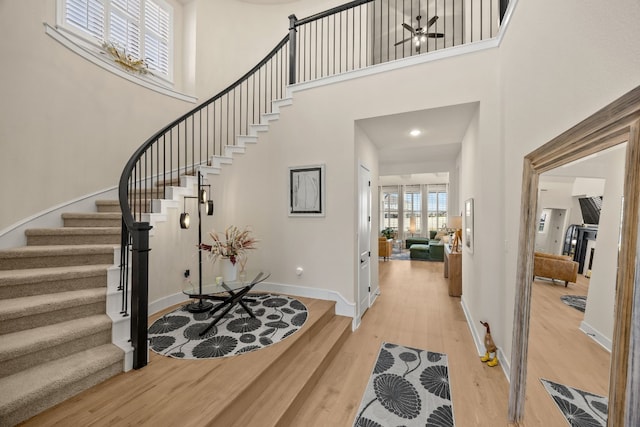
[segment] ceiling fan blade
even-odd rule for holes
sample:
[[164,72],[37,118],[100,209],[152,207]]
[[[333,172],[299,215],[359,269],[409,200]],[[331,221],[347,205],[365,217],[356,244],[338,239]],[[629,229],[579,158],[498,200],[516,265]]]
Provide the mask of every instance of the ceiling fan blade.
[[412,35],[415,35],[415,30],[409,25],[405,23],[403,23],[402,26],[406,29],[411,32]]
[[394,44],[394,46],[397,46],[408,41],[412,40],[413,38],[411,37],[406,39],[405,39]]
[[439,18],[438,16],[433,16],[433,17],[429,19],[429,20],[425,26],[425,29],[427,29],[431,27]]
[[425,35],[429,38],[443,38],[445,36],[444,33],[428,33]]

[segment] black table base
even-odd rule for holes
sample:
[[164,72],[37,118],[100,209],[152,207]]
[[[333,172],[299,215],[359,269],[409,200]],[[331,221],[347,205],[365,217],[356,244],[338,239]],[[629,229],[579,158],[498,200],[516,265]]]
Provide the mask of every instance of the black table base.
[[[246,302],[253,302],[255,301],[248,298],[244,298],[252,287],[254,285],[249,285],[236,292],[227,289],[228,296],[212,296],[210,299],[221,301],[221,303],[217,305],[210,310],[209,317],[215,316],[211,322],[198,336],[205,336],[218,322],[222,318],[232,310],[235,306],[239,304],[252,318],[256,317],[252,310],[246,304]],[[215,314],[224,309],[221,314]]]

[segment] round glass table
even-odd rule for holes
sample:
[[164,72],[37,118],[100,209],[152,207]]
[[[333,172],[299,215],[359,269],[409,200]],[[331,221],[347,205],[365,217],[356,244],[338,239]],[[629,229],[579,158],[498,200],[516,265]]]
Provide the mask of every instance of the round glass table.
[[[186,306],[188,311],[197,313],[209,311],[209,317],[213,318],[211,322],[200,334],[200,337],[204,335],[222,318],[233,309],[236,305],[240,305],[251,317],[256,318],[253,312],[246,302],[253,302],[247,296],[248,292],[256,285],[267,279],[271,273],[260,270],[251,271],[250,270],[238,275],[237,279],[232,281],[226,281],[221,278],[217,278],[216,283],[208,284],[203,284],[201,290],[199,285],[193,285],[183,289],[183,293],[191,298],[199,300]],[[209,301],[218,301],[220,304],[214,304]]]

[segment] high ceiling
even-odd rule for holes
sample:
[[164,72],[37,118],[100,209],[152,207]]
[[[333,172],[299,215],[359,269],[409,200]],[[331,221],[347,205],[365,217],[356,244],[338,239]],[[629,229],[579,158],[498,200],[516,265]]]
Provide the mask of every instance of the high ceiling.
[[[380,170],[384,170],[385,166],[418,163],[425,161],[447,164],[454,162],[460,152],[462,140],[472,119],[478,108],[478,103],[469,103],[370,118],[357,121],[358,125],[379,150],[379,158]],[[421,135],[411,137],[410,132],[414,129],[421,130]],[[420,172],[442,172],[447,170],[426,170]]]

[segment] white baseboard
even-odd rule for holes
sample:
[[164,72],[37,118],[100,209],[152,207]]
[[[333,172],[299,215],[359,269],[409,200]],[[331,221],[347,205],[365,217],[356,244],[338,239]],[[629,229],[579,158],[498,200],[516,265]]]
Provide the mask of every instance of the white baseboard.
[[189,299],[186,295],[180,292],[174,294],[166,296],[151,302],[148,307],[148,314],[151,315],[157,313],[170,307],[188,301]]
[[580,325],[580,330],[586,334],[592,339],[599,344],[609,352],[613,351],[612,350],[612,341],[604,335],[601,332],[594,328],[583,320]]
[[[476,322],[473,321],[463,296],[461,299],[461,305],[477,351],[479,357],[485,354],[484,338],[480,336],[478,330],[475,326]],[[506,358],[502,350],[498,347],[497,353],[499,364],[508,382],[510,378],[510,362]]]
[[[326,289],[305,287],[292,285],[280,284],[269,282],[263,282],[255,290],[261,291],[277,293],[323,300],[336,301],[335,311],[337,315],[354,318],[356,318],[356,308],[355,303],[350,303],[338,292]],[[157,299],[149,304],[149,314],[154,314],[174,305],[182,303],[190,299],[181,292]]]

